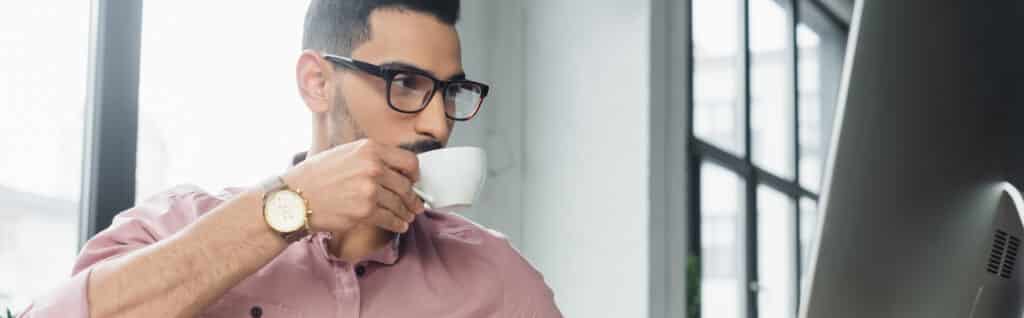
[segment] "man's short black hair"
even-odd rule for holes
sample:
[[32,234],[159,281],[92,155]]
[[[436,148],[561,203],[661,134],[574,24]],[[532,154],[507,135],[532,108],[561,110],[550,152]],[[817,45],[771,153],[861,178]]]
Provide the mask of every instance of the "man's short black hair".
[[431,15],[437,18],[443,23],[454,26],[459,17],[460,1],[456,0],[312,0],[307,11],[304,24],[302,49],[317,50],[334,54],[349,55],[353,49],[363,42],[369,39],[370,33],[368,18],[374,10],[383,8],[412,11]]

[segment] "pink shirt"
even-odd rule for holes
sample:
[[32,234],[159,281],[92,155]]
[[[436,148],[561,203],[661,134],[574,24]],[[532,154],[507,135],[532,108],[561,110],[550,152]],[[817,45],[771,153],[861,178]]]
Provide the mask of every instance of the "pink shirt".
[[[409,231],[391,244],[355,264],[349,264],[327,253],[326,244],[329,234],[317,234],[292,244],[265,266],[233,288],[206,310],[200,317],[465,317],[562,317],[543,278],[518,252],[502,234],[485,228],[457,215],[429,211],[417,217]],[[229,189],[218,195],[209,194],[197,188],[181,186],[152,197],[145,202],[118,215],[111,226],[94,237],[85,245],[74,266],[71,279],[45,297],[37,300],[18,317],[88,317],[87,282],[93,265],[154,243],[180,230],[243,189]]]

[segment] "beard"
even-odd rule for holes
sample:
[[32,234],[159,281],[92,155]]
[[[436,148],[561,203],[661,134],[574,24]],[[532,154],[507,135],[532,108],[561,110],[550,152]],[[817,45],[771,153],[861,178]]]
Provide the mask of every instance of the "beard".
[[[369,138],[366,133],[351,115],[349,109],[342,96],[343,93],[340,87],[338,97],[331,107],[329,118],[332,127],[330,128],[331,132],[329,136],[330,148],[333,148],[345,143],[357,140]],[[444,148],[444,145],[439,141],[430,137],[410,142],[401,143],[398,147],[417,154],[439,149]]]
[[336,88],[338,97],[332,104],[328,115],[329,119],[329,137],[330,149],[348,142],[367,138],[366,133],[350,114],[349,107],[345,101],[343,89],[340,86]]

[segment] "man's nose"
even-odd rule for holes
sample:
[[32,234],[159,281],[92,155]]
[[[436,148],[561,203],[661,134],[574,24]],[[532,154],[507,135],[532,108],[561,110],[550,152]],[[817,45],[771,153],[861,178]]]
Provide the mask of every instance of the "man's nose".
[[447,118],[445,114],[445,99],[442,91],[438,90],[432,97],[425,109],[417,114],[416,123],[416,127],[417,133],[424,135],[428,135],[438,140],[443,142],[447,140],[452,126],[452,121]]

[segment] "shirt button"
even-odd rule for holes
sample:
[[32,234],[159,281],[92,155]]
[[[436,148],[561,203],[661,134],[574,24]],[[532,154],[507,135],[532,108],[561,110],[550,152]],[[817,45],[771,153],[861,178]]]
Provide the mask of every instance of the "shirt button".
[[251,317],[256,318],[260,318],[262,315],[262,308],[259,306],[253,306],[250,311]]
[[365,266],[361,265],[360,265],[355,268],[355,272],[357,276],[357,277],[361,277],[365,275],[366,271],[366,270]]

